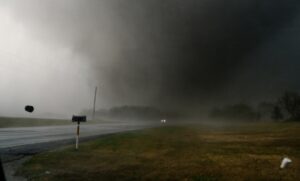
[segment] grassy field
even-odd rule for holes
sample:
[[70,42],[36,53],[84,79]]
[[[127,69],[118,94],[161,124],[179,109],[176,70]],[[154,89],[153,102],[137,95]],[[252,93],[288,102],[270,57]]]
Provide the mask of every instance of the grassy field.
[[[79,151],[75,151],[73,146],[40,154],[33,157],[28,161],[18,170],[17,174],[25,176],[30,180],[139,180],[197,180],[201,181],[218,180],[256,180],[299,180],[300,176],[300,124],[292,123],[271,123],[267,124],[258,124],[221,127],[216,128],[210,127],[204,127],[200,125],[194,126],[176,126],[156,128],[146,130],[123,133],[103,137],[97,140],[81,144]],[[281,160],[286,154],[294,161],[288,168],[284,169],[279,168]]]

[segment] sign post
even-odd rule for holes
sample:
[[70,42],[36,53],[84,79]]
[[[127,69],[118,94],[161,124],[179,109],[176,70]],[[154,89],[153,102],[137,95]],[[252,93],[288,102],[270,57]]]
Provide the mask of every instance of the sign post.
[[78,150],[79,145],[79,141],[80,127],[80,122],[86,122],[86,116],[74,116],[73,114],[72,121],[73,122],[77,122],[77,126],[76,139],[76,150]]

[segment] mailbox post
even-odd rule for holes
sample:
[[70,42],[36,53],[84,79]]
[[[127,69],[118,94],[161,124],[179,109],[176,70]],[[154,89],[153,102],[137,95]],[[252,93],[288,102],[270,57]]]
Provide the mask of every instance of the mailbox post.
[[73,114],[72,121],[73,122],[77,122],[77,126],[76,139],[76,150],[78,150],[79,142],[80,127],[80,122],[86,122],[86,116],[74,116]]

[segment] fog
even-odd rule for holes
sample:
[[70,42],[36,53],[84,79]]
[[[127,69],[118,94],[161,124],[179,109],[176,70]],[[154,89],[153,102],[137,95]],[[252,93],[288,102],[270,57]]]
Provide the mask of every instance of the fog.
[[[98,85],[97,109],[104,109],[116,106],[129,105],[149,106],[185,112],[197,112],[201,114],[212,106],[243,101],[253,103],[275,99],[285,90],[300,91],[299,79],[300,55],[298,45],[300,38],[299,28],[300,24],[300,2],[296,0],[277,1],[259,0],[240,1],[236,0],[167,0],[163,1],[155,0],[89,0],[85,1],[75,0],[25,0],[0,0],[0,98],[0,116],[24,116],[64,118],[92,107],[94,88]],[[36,111],[30,115],[23,111],[26,104],[35,105]]]

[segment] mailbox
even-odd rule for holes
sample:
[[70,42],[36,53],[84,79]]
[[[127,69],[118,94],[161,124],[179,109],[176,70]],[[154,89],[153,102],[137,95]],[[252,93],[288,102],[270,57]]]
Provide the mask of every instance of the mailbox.
[[86,116],[77,116],[73,115],[72,120],[72,122],[77,122],[77,126],[76,141],[76,150],[78,149],[79,141],[79,134],[80,126],[80,122],[85,122],[87,121]]
[[73,114],[72,121],[73,122],[86,122],[87,121],[86,116],[74,116]]

